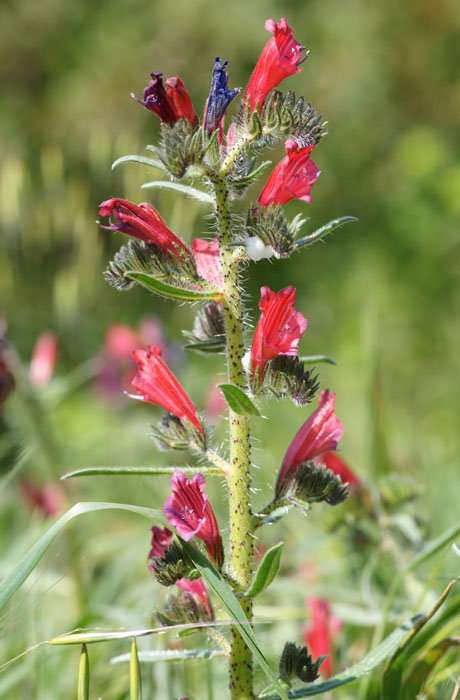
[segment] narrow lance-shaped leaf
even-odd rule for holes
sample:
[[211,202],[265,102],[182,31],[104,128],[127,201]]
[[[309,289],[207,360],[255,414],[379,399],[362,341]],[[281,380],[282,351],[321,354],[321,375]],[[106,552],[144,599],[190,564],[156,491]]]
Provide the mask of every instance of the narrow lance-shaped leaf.
[[271,583],[274,579],[277,573],[279,568],[282,549],[284,543],[281,542],[268,550],[265,554],[255,576],[255,577],[247,593],[248,597],[255,597],[265,590]]
[[[60,478],[63,480],[78,477],[107,475],[105,476],[149,476],[172,475],[178,466],[170,467],[114,467],[96,466],[83,468],[65,474]],[[192,466],[180,466],[181,470],[186,474],[190,474],[201,473],[205,475],[222,475],[222,471],[218,467]]]
[[312,244],[328,235],[338,228],[351,221],[358,221],[357,217],[349,216],[345,216],[333,220],[324,225],[308,236],[293,242],[293,246],[296,248]]
[[158,180],[156,181],[148,182],[142,185],[142,189],[148,189],[152,188],[167,189],[173,190],[189,196],[205,204],[215,205],[215,201],[213,197],[207,193],[190,186],[179,183],[167,181]]
[[12,571],[7,574],[0,584],[0,608],[4,606],[27,578],[33,570],[43,555],[47,550],[55,538],[69,521],[75,517],[89,512],[118,509],[133,512],[144,516],[164,527],[164,520],[161,512],[145,507],[123,504],[99,502],[83,502],[75,505],[53,524],[23,557]]
[[130,700],[141,700],[142,696],[140,667],[137,650],[136,638],[133,638],[131,647],[130,668]]
[[81,650],[79,666],[78,683],[77,700],[89,700],[89,677],[90,679],[89,662],[87,648],[84,643]]
[[[142,651],[138,652],[138,658],[141,663],[156,663],[159,661],[165,661],[202,660],[209,660],[215,658],[220,658],[225,656],[225,651],[217,649],[188,649],[172,650],[169,649],[165,650],[160,650]],[[126,653],[112,658],[109,663],[114,664],[130,662],[131,658],[131,653]]]
[[259,411],[242,389],[232,384],[223,383],[217,385],[222,392],[227,403],[231,409],[233,411],[239,415],[246,415],[261,416]]
[[307,364],[311,364],[326,363],[334,365],[337,365],[337,363],[334,359],[329,356],[325,355],[312,355],[308,356],[303,356],[298,359]]
[[141,164],[156,168],[164,172],[168,172],[167,171],[163,163],[159,160],[138,155],[126,155],[115,160],[112,165],[112,170],[122,163],[134,163]]
[[182,545],[209,587],[219,599],[230,617],[238,623],[238,630],[249,648],[252,652],[256,661],[262,668],[270,682],[274,684],[279,695],[282,700],[287,700],[287,696],[284,690],[276,678],[259,646],[251,626],[248,621],[237,599],[229,587],[220,574],[206,557],[188,542],[179,537]]
[[124,272],[124,276],[127,278],[137,282],[149,290],[161,296],[180,301],[197,301],[216,300],[221,299],[222,293],[220,290],[198,291],[177,287],[167,284],[145,273],[133,270]]

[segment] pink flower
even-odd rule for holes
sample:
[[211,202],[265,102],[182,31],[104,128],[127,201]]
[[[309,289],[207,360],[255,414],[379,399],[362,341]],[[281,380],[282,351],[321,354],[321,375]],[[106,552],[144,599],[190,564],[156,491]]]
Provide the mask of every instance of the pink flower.
[[218,240],[216,238],[209,242],[203,239],[195,238],[192,243],[192,250],[198,274],[202,278],[221,289],[223,288],[223,283]]
[[191,581],[186,578],[184,578],[177,581],[176,585],[183,590],[191,593],[194,598],[199,598],[203,604],[207,613],[211,618],[213,615],[209,594],[203,581],[201,578]]
[[131,397],[158,405],[182,420],[187,419],[203,436],[203,430],[197,415],[195,407],[170,370],[161,358],[160,350],[153,346],[148,346],[147,351],[138,349],[133,352],[133,356],[138,365],[138,371],[131,384],[139,394]]
[[356,489],[361,485],[361,481],[341,458],[334,452],[326,452],[315,458],[314,462],[317,464],[324,465],[328,469],[334,472],[334,474],[338,475],[343,483],[348,483],[350,490]]
[[319,176],[320,172],[314,162],[309,159],[314,146],[299,147],[298,143],[293,139],[288,139],[285,143],[287,156],[280,161],[271,174],[260,196],[258,201],[261,206],[266,207],[271,203],[284,204],[295,198],[311,203],[310,191],[312,186]]
[[328,655],[328,658],[321,664],[320,671],[325,678],[329,678],[332,674],[332,666],[333,662],[332,653],[333,646],[332,642],[338,636],[342,623],[340,619],[331,615],[328,600],[312,597],[307,600],[307,605],[310,611],[311,617],[311,624],[304,627],[303,634],[303,641],[312,655],[316,660],[319,656]]
[[[168,547],[174,534],[166,527],[162,529],[156,526],[152,526],[151,530],[152,534],[151,543],[151,549],[148,556],[149,561],[156,557],[163,557],[165,551]],[[149,563],[149,568],[154,574],[154,566]]]
[[142,240],[146,243],[155,245],[175,256],[184,262],[179,250],[183,251],[186,257],[190,257],[190,251],[174,233],[170,231],[154,207],[148,203],[143,203],[136,205],[126,200],[117,198],[104,201],[100,205],[99,216],[114,216],[115,223],[110,219],[109,226],[101,226],[101,228],[114,231],[118,231]]
[[56,336],[51,332],[43,332],[38,338],[35,344],[33,351],[29,369],[29,376],[31,383],[37,386],[42,386],[48,383],[52,376],[56,364],[58,347]]
[[124,363],[128,360],[132,361],[132,353],[142,342],[141,335],[135,331],[128,325],[121,323],[114,323],[106,330],[105,338],[104,349],[110,359],[120,363]]
[[61,489],[53,483],[50,482],[41,487],[34,484],[26,479],[19,482],[19,486],[25,499],[31,510],[37,510],[45,517],[51,517],[57,515],[65,507],[65,496]]
[[336,393],[332,394],[326,389],[319,395],[319,406],[298,431],[291,443],[284,457],[275,488],[277,495],[285,491],[288,482],[295,472],[298,465],[313,459],[324,452],[335,450],[344,430],[343,426],[335,414],[335,403]]
[[288,25],[285,19],[281,18],[278,24],[270,19],[265,22],[265,29],[274,35],[267,43],[261,54],[247,86],[244,97],[244,105],[250,99],[250,108],[252,114],[258,102],[260,110],[268,92],[277,86],[283,79],[300,71],[299,66],[306,60],[307,56],[301,59],[305,47],[301,46],[293,37],[293,31]]
[[170,102],[174,107],[178,119],[183,119],[188,121],[193,125],[197,125],[197,117],[189,94],[182,80],[178,77],[171,77],[165,80],[167,87],[167,96]]
[[262,313],[256,328],[251,350],[251,362],[252,380],[255,380],[257,370],[259,370],[259,381],[262,381],[266,364],[278,355],[297,355],[299,341],[307,326],[307,321],[300,312],[294,309],[296,289],[292,286],[283,289],[278,293],[273,292],[267,285],[261,288],[261,295],[259,307]]
[[194,535],[204,542],[211,560],[220,567],[223,561],[222,543],[215,515],[207,497],[203,492],[205,487],[205,478],[201,473],[195,474],[189,482],[186,475],[179,470],[175,470],[171,480],[172,495],[166,501],[163,510],[168,520],[178,531],[181,536],[188,542]]

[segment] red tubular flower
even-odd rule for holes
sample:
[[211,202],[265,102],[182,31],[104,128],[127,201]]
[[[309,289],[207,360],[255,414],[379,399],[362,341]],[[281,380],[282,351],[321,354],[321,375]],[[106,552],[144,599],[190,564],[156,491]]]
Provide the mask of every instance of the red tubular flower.
[[302,59],[301,57],[305,47],[300,45],[293,37],[293,31],[288,25],[285,19],[281,18],[278,24],[270,19],[265,22],[265,29],[274,35],[267,43],[261,54],[247,86],[244,97],[244,105],[250,100],[250,109],[252,114],[258,102],[260,112],[267,93],[277,86],[283,79],[301,71],[299,67],[306,59],[309,53]]
[[182,80],[178,77],[173,77],[166,79],[167,91],[167,96],[170,102],[174,107],[177,117],[188,121],[193,125],[197,125],[197,117],[189,94]]
[[174,233],[170,231],[154,207],[148,203],[143,203],[136,205],[126,200],[117,198],[104,201],[100,205],[99,216],[114,216],[115,224],[109,219],[111,225],[100,227],[109,230],[118,231],[142,240],[148,244],[153,244],[184,261],[178,250],[182,250],[186,256],[190,258],[190,251]]
[[175,470],[171,480],[172,495],[165,502],[163,510],[168,520],[177,530],[182,537],[188,542],[194,535],[204,542],[211,560],[220,567],[223,561],[223,555],[221,539],[215,515],[207,497],[203,492],[205,487],[205,477],[199,473],[194,475],[190,481],[180,470]]
[[141,400],[161,406],[167,411],[182,420],[187,419],[203,436],[203,430],[198,418],[196,408],[162,359],[159,349],[153,346],[148,346],[147,351],[140,349],[134,351],[133,356],[138,365],[138,371],[131,384],[139,394],[130,397]]
[[57,359],[58,347],[57,339],[54,333],[50,332],[44,332],[38,337],[33,350],[32,357],[29,368],[29,377],[31,382],[36,386],[43,386],[49,382],[53,374]]
[[323,465],[340,477],[343,483],[348,483],[350,490],[353,490],[357,488],[361,485],[361,481],[341,458],[334,452],[325,452],[314,459],[315,464]]
[[332,657],[333,645],[333,641],[337,636],[340,630],[342,622],[339,618],[331,615],[328,600],[312,597],[307,600],[307,605],[311,614],[311,624],[303,628],[303,641],[315,660],[320,656],[326,655],[329,657],[320,665],[320,672],[325,678],[329,678],[332,674],[333,656]]
[[131,97],[145,107],[159,116],[162,122],[167,123],[176,123],[180,117],[177,112],[174,101],[169,98],[164,87],[162,79],[162,72],[152,72],[148,87],[144,89],[142,101],[136,97],[132,92]]
[[[163,557],[165,551],[168,547],[174,534],[166,527],[162,529],[156,526],[152,526],[151,530],[152,534],[151,543],[151,549],[148,556],[149,561],[156,557]],[[156,567],[149,563],[148,568],[154,573]]]
[[287,156],[280,161],[271,174],[260,196],[258,201],[261,206],[266,207],[271,203],[280,204],[285,204],[293,199],[299,199],[311,203],[310,191],[312,186],[319,176],[320,172],[314,162],[309,159],[314,146],[300,147],[294,139],[288,139],[285,143]]
[[300,312],[294,309],[296,289],[292,286],[283,289],[278,293],[273,292],[267,285],[261,288],[261,298],[258,306],[262,313],[256,328],[251,350],[251,362],[252,380],[255,380],[257,368],[259,372],[259,381],[262,381],[266,364],[278,355],[297,355],[299,341],[307,326],[307,321]]
[[207,281],[222,289],[223,283],[219,249],[217,238],[209,242],[203,239],[195,238],[192,243],[192,250],[198,275]]
[[291,478],[299,464],[313,459],[324,452],[335,450],[344,430],[343,426],[335,414],[335,403],[336,393],[332,394],[326,389],[320,394],[318,407],[302,426],[292,441],[284,457],[278,477],[275,490],[278,495],[285,490],[287,480]]
[[211,617],[213,614],[209,594],[205,585],[201,578],[192,581],[186,578],[184,578],[177,581],[176,585],[183,590],[191,593],[194,598],[199,598],[203,604],[207,613]]

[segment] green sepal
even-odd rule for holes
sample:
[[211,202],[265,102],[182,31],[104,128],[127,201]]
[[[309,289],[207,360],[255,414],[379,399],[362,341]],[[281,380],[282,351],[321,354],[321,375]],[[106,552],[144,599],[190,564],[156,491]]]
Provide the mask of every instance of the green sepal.
[[255,597],[264,591],[271,583],[274,579],[279,569],[281,554],[284,543],[282,542],[267,550],[260,564],[250,587],[246,594],[249,597]]
[[260,416],[260,412],[241,388],[233,384],[222,383],[217,385],[222,392],[227,403],[232,411],[233,411],[239,415],[251,416]]
[[124,276],[129,279],[139,283],[150,291],[164,297],[181,301],[197,301],[216,300],[222,298],[222,292],[215,288],[215,291],[195,291],[188,289],[175,287],[165,283],[145,273],[132,270],[134,271],[125,271]]

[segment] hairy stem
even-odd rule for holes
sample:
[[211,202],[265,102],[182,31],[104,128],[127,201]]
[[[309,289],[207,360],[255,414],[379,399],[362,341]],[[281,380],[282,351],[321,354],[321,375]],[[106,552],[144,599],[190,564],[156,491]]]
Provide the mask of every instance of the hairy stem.
[[[227,480],[229,491],[231,574],[241,590],[245,590],[251,583],[253,562],[253,539],[252,535],[253,519],[250,501],[250,436],[249,419],[230,410],[230,462]],[[213,180],[216,196],[220,249],[224,287],[224,297],[222,303],[224,313],[227,344],[227,359],[228,381],[244,389],[246,385],[246,378],[242,363],[244,353],[243,328],[243,306],[238,276],[238,266],[233,256],[232,249],[227,247],[230,241],[231,227],[231,220],[228,202],[228,192],[223,179],[214,176]],[[230,658],[230,687],[232,700],[250,700],[254,698],[253,685],[252,656],[237,628],[232,627],[232,646]],[[248,619],[252,620],[252,602],[245,600],[240,603]]]

